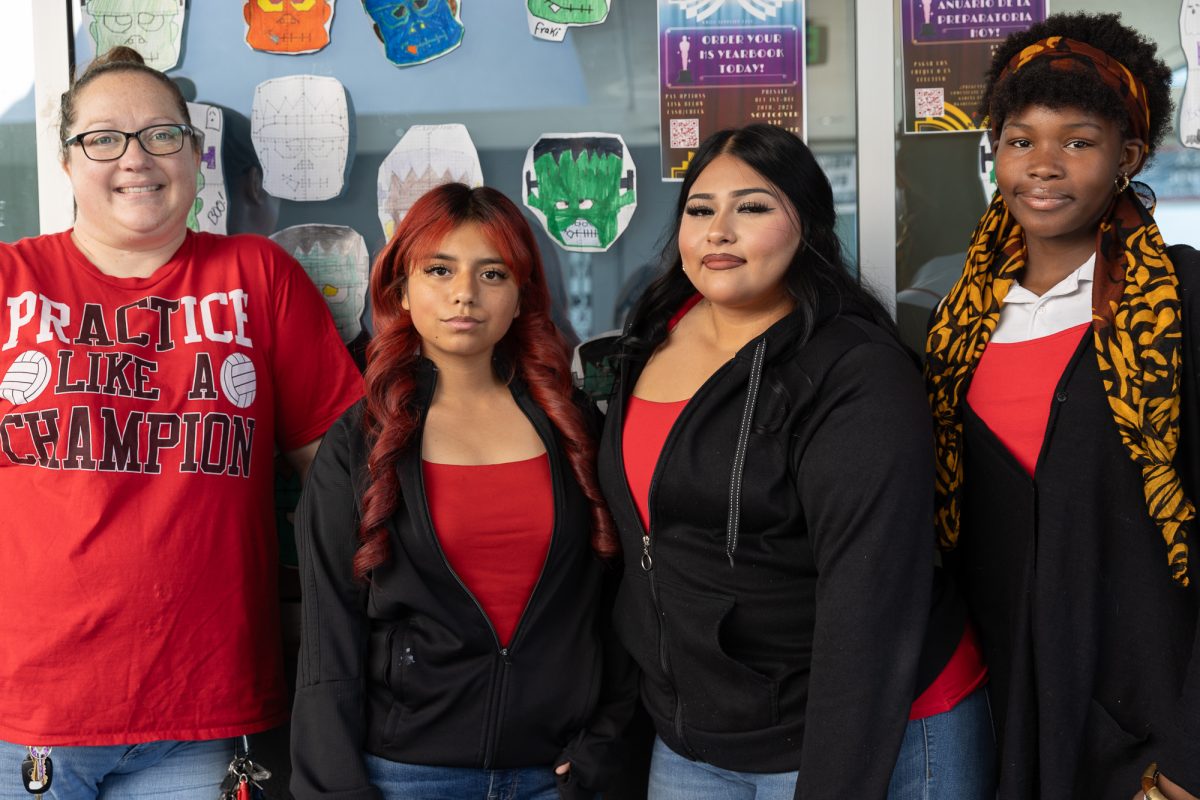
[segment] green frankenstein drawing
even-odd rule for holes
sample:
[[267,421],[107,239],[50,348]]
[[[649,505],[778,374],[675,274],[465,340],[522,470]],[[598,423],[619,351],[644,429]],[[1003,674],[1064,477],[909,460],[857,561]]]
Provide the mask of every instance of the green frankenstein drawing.
[[527,6],[530,13],[537,17],[554,23],[575,24],[592,24],[604,21],[609,11],[609,0],[564,0],[557,2],[550,0],[528,0]]
[[200,192],[204,189],[206,182],[202,171],[198,171],[196,178],[197,183],[196,188],[197,195],[194,201],[193,206],[187,217],[186,227],[194,231],[200,231],[199,220],[199,214],[204,205],[204,201],[200,196]]
[[95,44],[96,54],[101,54],[118,45],[128,46],[138,51],[148,65],[160,70],[170,69],[177,64],[185,9],[182,0],[88,0],[85,11],[92,17],[88,32]]
[[525,203],[545,217],[546,231],[559,243],[571,250],[607,250],[622,232],[620,210],[636,203],[634,170],[625,168],[623,142],[619,137],[542,138],[535,143],[532,154],[533,174],[526,172]]

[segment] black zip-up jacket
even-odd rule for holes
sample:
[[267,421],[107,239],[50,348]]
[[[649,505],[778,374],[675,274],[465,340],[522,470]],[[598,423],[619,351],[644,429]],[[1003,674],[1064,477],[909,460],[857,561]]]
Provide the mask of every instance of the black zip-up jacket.
[[[975,412],[964,403],[962,526],[958,546],[946,562],[960,571],[962,588],[978,626],[991,677],[992,707],[999,731],[1000,800],[1127,800],[1138,789],[1141,772],[1154,760],[1165,775],[1193,794],[1200,794],[1200,557],[1195,521],[1189,527],[1191,585],[1185,589],[1171,579],[1164,539],[1147,512],[1142,473],[1121,442],[1099,372],[1093,332],[1087,329],[1057,384],[1033,478]],[[1180,283],[1182,333],[1180,440],[1174,463],[1190,501],[1200,502],[1200,252],[1177,245],[1168,251]]]
[[[608,605],[601,597],[615,581],[590,549],[590,508],[573,476],[551,423],[517,380],[512,381],[513,396],[546,445],[553,479],[554,527],[545,565],[508,647],[501,647],[486,615],[448,563],[435,535],[425,497],[419,445],[409,448],[398,464],[403,505],[389,522],[391,559],[372,573],[369,585],[353,579],[352,568],[369,450],[361,429],[363,403],[356,404],[328,431],[311,468],[300,503],[297,527],[303,596],[302,639],[292,729],[293,776],[290,788],[297,798],[377,799],[381,796],[368,782],[361,752],[404,763],[481,768],[548,766],[571,761],[570,782],[558,788],[565,798],[604,788],[617,756],[619,737],[636,703],[636,679],[631,660],[608,633]],[[437,370],[423,361],[416,400],[423,424],[433,393]]]
[[[799,314],[793,313],[750,342],[703,384],[684,408],[663,446],[649,490],[650,531],[645,533],[625,479],[621,441],[628,397],[645,361],[625,358],[600,445],[600,480],[621,534],[626,566],[613,617],[620,636],[642,670],[641,696],[660,736],[672,751],[738,772],[799,772],[795,797],[884,799],[916,688],[922,641],[929,617],[934,550],[932,426],[919,370],[898,343],[863,316],[825,309],[809,342],[796,345]],[[947,647],[952,650],[963,630],[961,617]]]

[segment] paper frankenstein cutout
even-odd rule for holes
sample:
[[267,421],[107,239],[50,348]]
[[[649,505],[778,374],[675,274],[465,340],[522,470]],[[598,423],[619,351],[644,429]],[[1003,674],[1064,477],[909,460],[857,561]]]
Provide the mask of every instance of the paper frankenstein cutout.
[[185,13],[185,0],[82,0],[81,5],[84,25],[95,45],[97,56],[114,47],[121,45],[130,47],[138,52],[149,66],[162,71],[175,67],[178,61]]
[[202,131],[204,135],[197,181],[197,195],[193,209],[187,220],[187,226],[193,230],[224,234],[227,230],[228,198],[225,189],[222,155],[223,115],[221,108],[201,103],[188,103],[188,110],[192,125]]
[[337,79],[323,76],[297,75],[265,81],[256,87],[251,114],[251,138],[263,168],[264,186],[271,195],[285,199],[304,201],[326,200],[338,196],[343,188],[349,149],[349,120],[345,89]]
[[1186,81],[1180,104],[1179,131],[1181,142],[1188,148],[1200,148],[1200,0],[1182,0],[1179,24],[1180,40],[1187,66]]
[[407,130],[400,141],[384,160],[379,169],[377,187],[379,218],[388,239],[416,200],[431,189],[444,183],[458,182],[474,187],[483,185],[483,177],[477,152],[466,128],[460,124],[414,125]]
[[557,134],[543,134],[527,153],[524,170],[523,200],[543,224],[548,234],[565,249],[578,252],[606,251],[627,227],[636,206],[636,187],[635,166],[622,138],[616,134],[599,133]]
[[464,30],[460,15],[461,0],[363,0],[364,8],[373,21],[376,34],[383,43],[387,58],[396,66],[410,66],[423,63],[443,55],[458,47],[463,38]]
[[302,54],[316,52],[328,45],[330,40],[330,28],[333,16],[335,0],[246,0],[243,9],[243,15],[246,22],[245,41],[253,49],[265,52],[287,54]]
[[594,25],[604,22],[609,12],[610,0],[527,0],[527,14],[530,32],[534,37],[551,41],[562,41],[568,27]]
[[343,342],[350,343],[361,333],[361,317],[364,310],[368,279],[369,259],[367,247],[363,237],[352,228],[341,226],[317,224],[305,224],[289,227],[272,234],[270,238],[298,260],[316,286],[328,305]]

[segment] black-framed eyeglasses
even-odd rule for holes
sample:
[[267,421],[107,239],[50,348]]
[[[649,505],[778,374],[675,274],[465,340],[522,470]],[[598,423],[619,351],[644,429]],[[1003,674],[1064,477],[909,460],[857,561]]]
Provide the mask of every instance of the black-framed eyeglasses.
[[63,143],[64,148],[78,144],[88,159],[95,161],[109,161],[118,159],[124,155],[131,139],[136,139],[145,152],[154,156],[165,156],[175,154],[182,149],[186,138],[190,136],[199,143],[204,135],[189,124],[155,124],[132,133],[114,130],[96,130],[83,132],[67,138]]

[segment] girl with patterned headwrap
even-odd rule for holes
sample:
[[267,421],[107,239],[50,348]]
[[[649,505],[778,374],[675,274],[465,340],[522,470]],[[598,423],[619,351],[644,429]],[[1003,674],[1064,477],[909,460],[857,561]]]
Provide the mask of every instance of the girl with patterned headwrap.
[[996,52],[985,93],[999,189],[973,235],[963,275],[936,312],[927,342],[927,377],[937,436],[938,536],[957,570],[984,642],[1000,750],[1000,799],[1159,797],[1177,800],[1200,796],[1200,594],[1188,561],[1200,465],[1200,403],[1196,358],[1200,358],[1200,253],[1187,246],[1166,247],[1153,219],[1153,192],[1133,181],[1171,124],[1170,72],[1148,41],[1110,15],[1057,15],[1010,39]]

